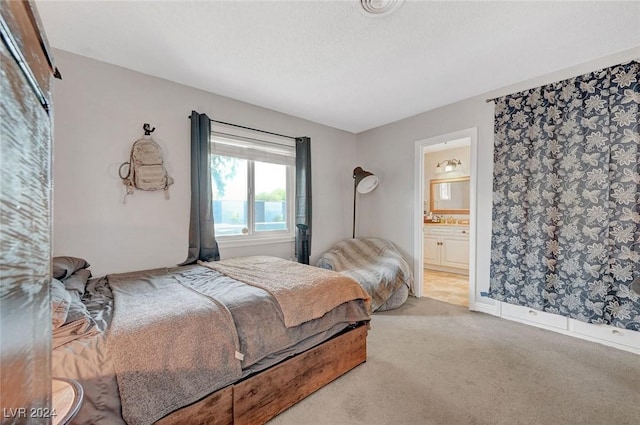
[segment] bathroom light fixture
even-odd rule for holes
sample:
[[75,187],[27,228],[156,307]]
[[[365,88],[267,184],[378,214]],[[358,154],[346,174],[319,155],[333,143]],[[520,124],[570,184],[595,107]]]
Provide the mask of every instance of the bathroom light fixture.
[[356,167],[353,171],[354,187],[353,221],[353,227],[352,238],[355,238],[356,214],[356,201],[357,193],[365,194],[371,192],[377,187],[378,183],[378,178],[372,173],[364,170],[360,167]]
[[455,171],[457,167],[462,165],[460,160],[453,158],[455,159],[450,159],[444,160],[438,163],[437,163],[435,172],[439,174],[439,173],[443,173]]
[[396,10],[403,2],[405,0],[360,0],[361,5],[362,9],[366,15],[377,16],[382,16],[390,14]]

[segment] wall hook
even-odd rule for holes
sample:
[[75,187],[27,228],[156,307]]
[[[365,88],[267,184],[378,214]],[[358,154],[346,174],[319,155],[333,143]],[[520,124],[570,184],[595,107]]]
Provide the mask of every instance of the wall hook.
[[152,132],[154,132],[156,128],[155,127],[151,128],[149,123],[145,123],[143,126],[143,130],[145,131],[145,135],[147,136],[151,135]]

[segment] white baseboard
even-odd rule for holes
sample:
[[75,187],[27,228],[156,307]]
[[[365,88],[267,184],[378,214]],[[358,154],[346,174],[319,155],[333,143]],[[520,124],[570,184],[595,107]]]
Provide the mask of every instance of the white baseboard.
[[484,313],[496,316],[500,316],[499,311],[496,305],[489,304],[485,303],[481,303],[476,301],[470,305],[470,310]]
[[[498,302],[494,312],[479,310],[502,318],[537,327],[570,336],[594,342],[636,354],[640,354],[640,332],[603,325],[599,325],[582,322],[562,316],[544,312],[536,312],[529,308]],[[475,303],[474,307],[477,307],[479,303]]]

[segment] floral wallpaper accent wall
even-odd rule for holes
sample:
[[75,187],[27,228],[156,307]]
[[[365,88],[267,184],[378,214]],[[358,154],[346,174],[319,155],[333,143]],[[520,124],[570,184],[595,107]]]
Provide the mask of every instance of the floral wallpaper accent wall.
[[494,181],[490,297],[499,300],[588,322],[607,324],[640,331],[640,295],[630,290],[630,283],[640,275],[640,64],[634,61],[497,99],[495,109]]

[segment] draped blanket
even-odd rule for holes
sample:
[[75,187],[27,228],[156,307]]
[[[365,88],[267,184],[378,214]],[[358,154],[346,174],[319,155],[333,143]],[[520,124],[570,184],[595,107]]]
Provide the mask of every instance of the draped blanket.
[[318,267],[336,271],[357,281],[372,298],[372,310],[375,311],[385,303],[397,289],[404,285],[410,289],[413,282],[413,274],[409,265],[391,242],[376,238],[345,239],[321,256],[318,262]]
[[320,317],[337,306],[348,301],[362,299],[369,305],[370,298],[360,285],[352,279],[339,273],[310,266],[274,257],[263,256],[233,258],[216,262],[200,262],[201,265],[217,271],[232,278],[250,285],[263,289],[273,295],[282,310],[285,326],[289,328]]
[[169,413],[237,380],[241,375],[240,361],[236,357],[238,338],[232,316],[224,306],[213,299],[184,286],[164,269],[123,274],[107,275],[114,297],[113,319],[107,337],[108,345],[116,373],[122,406],[123,417],[129,425],[149,425]]

